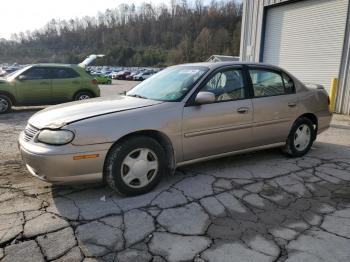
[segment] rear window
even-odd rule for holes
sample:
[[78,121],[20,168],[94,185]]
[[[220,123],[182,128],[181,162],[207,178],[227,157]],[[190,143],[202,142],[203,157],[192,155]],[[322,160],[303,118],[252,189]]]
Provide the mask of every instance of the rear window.
[[55,79],[59,79],[74,78],[79,77],[79,74],[74,70],[70,68],[54,68],[53,71],[53,76]]

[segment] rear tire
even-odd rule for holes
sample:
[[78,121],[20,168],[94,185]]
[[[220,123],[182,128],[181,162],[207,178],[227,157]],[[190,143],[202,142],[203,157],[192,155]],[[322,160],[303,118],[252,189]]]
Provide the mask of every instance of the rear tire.
[[281,150],[287,154],[292,157],[300,157],[308,153],[312,146],[317,134],[313,122],[307,118],[303,117],[297,119],[293,125],[289,135],[287,139],[285,147]]
[[166,171],[166,155],[162,146],[155,140],[146,136],[136,136],[119,143],[114,146],[109,153],[106,159],[104,173],[104,179],[111,188],[120,194],[129,196],[142,194],[148,192],[158,185],[162,176]]
[[88,99],[93,98],[93,96],[90,92],[86,91],[80,91],[82,92],[78,92],[74,97],[74,101],[84,100]]
[[12,107],[12,103],[11,99],[7,96],[2,94],[0,94],[0,114],[8,113],[11,109]]

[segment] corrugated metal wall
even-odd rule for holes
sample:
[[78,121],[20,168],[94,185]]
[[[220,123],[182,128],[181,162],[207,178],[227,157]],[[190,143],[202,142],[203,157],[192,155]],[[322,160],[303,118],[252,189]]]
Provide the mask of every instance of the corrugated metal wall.
[[336,103],[336,107],[335,109],[337,113],[341,113],[350,115],[350,3],[348,9],[348,14],[345,33],[343,50],[341,63],[340,70],[338,85],[339,85]]
[[[240,56],[242,61],[251,61],[256,62],[262,60],[262,53],[260,49],[263,45],[261,44],[263,32],[264,16],[265,7],[271,5],[280,4],[283,2],[296,2],[296,0],[244,0],[243,7],[242,27],[241,44]],[[349,18],[350,12],[348,12],[347,28],[346,30],[342,58],[340,67],[339,84],[336,108],[336,112],[346,114],[350,114],[350,44],[349,37],[350,25]],[[303,2],[308,0],[299,0]]]

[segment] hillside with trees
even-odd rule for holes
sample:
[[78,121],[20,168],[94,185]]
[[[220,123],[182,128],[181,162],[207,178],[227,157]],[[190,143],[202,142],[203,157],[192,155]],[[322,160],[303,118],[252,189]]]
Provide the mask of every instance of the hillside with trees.
[[202,0],[195,0],[191,5],[185,0],[180,1],[172,0],[169,5],[162,4],[157,6],[145,3],[139,6],[123,4],[114,9],[108,9],[103,13],[99,13],[94,17],[89,16],[68,20],[52,20],[40,30],[16,34],[9,40],[0,39],[0,63],[10,62],[25,63],[52,62],[75,63],[80,62],[87,55],[93,53],[102,53],[107,56],[100,60],[100,64],[127,66],[162,66],[186,62],[203,61],[213,54],[234,55],[239,55],[240,35],[242,8],[242,4],[234,0],[219,2],[214,0],[208,5],[204,5]]

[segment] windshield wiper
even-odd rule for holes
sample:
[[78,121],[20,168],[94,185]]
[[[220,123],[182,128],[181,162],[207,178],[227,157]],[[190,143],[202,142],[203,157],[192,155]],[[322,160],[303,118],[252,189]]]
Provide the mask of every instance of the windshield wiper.
[[131,95],[127,95],[127,96],[139,98],[145,99],[149,99],[146,97],[141,95],[135,94],[129,94]]

